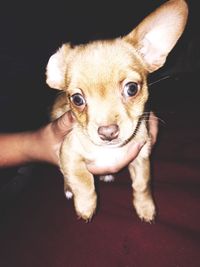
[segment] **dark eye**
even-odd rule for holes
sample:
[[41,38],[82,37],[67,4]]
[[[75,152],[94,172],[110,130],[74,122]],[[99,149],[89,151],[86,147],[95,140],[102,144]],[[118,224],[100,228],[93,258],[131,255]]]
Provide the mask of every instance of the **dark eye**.
[[123,93],[126,97],[133,97],[138,92],[138,88],[139,88],[138,84],[134,82],[127,82],[129,83],[125,84],[124,88]]
[[74,104],[75,105],[77,106],[81,106],[85,104],[85,100],[83,96],[79,93],[77,93],[71,96],[71,100]]

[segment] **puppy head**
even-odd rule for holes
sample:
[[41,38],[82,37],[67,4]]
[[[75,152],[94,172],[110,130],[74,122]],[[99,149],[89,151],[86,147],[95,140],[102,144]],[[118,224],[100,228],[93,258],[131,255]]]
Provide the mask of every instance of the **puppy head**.
[[116,145],[120,146],[126,143],[131,139],[137,128],[138,122],[144,111],[144,107],[148,97],[146,78],[149,72],[153,72],[163,65],[169,53],[176,43],[183,31],[186,23],[188,11],[185,1],[181,0],[171,0],[164,4],[147,17],[129,34],[125,37],[107,41],[97,41],[84,45],[72,47],[68,44],[64,44],[50,59],[47,66],[47,82],[50,87],[62,90],[66,90],[70,102],[71,110],[76,118],[82,132],[89,137],[92,142],[98,145]]

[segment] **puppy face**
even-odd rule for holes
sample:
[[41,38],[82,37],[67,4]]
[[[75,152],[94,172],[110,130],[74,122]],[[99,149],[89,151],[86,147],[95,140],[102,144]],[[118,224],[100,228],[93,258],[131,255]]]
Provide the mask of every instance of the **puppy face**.
[[72,112],[76,118],[79,126],[78,129],[96,145],[108,145],[121,146],[129,141],[136,131],[139,120],[143,113],[148,96],[146,77],[148,73],[156,70],[164,64],[168,54],[174,46],[184,30],[187,18],[187,6],[184,0],[172,0],[167,2],[142,21],[131,33],[124,37],[113,40],[97,41],[84,45],[77,46],[73,48],[68,44],[63,45],[50,59],[47,68],[47,83],[54,88],[65,90],[67,94]]
[[133,47],[122,40],[117,40],[108,42],[96,42],[80,47],[74,49],[72,59],[69,64],[66,74],[67,90],[67,94],[69,98],[71,108],[84,134],[96,145],[115,145],[120,146],[127,142],[134,133],[140,117],[143,112],[144,106],[148,96],[146,81],[146,71],[141,71],[142,67],[141,60],[135,55]]

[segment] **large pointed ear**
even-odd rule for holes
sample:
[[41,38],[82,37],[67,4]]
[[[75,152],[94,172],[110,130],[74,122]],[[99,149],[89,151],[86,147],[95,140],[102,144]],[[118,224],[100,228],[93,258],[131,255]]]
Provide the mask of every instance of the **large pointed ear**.
[[185,27],[188,15],[188,6],[184,0],[169,0],[162,5],[149,15],[130,33],[124,37],[125,40],[134,45],[134,46],[140,55],[149,72],[153,72],[162,66],[165,62],[167,56],[176,43],[183,32]]
[[69,44],[63,44],[61,48],[54,54],[51,56],[48,62],[46,70],[46,81],[48,85],[52,88],[61,90],[65,89],[65,75],[67,63],[67,60],[69,57],[70,52],[72,49]]

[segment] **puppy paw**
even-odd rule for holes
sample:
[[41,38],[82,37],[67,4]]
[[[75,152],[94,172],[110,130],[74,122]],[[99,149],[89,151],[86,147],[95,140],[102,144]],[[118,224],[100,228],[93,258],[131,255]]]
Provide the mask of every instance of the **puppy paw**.
[[99,178],[101,181],[108,182],[113,182],[115,178],[114,177],[113,175],[102,175],[104,176],[100,176]]
[[134,201],[134,206],[138,215],[142,221],[148,222],[150,223],[154,220],[156,212],[155,207],[155,206],[152,200],[147,200],[142,202],[136,201]]
[[78,216],[78,218],[81,218],[87,222],[91,221],[92,218],[96,210],[96,196],[95,196],[91,199],[80,199],[76,198],[75,201],[75,206],[76,212]]

